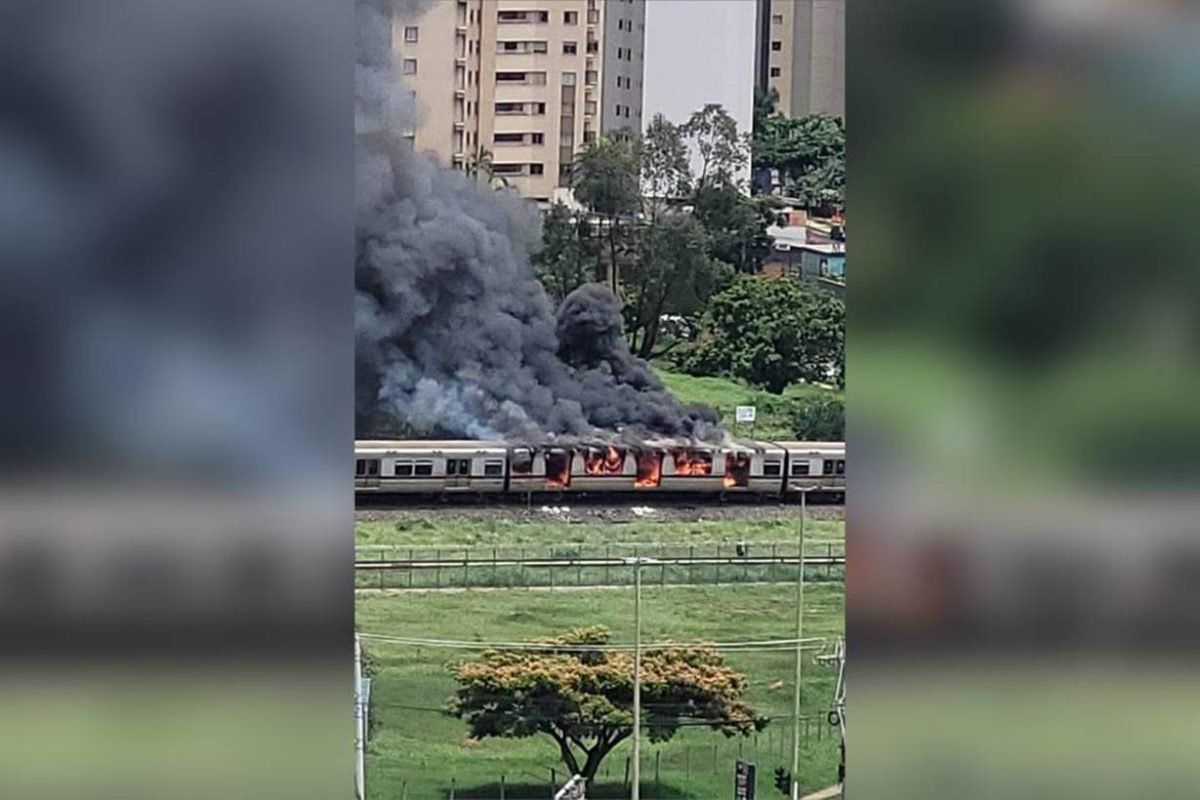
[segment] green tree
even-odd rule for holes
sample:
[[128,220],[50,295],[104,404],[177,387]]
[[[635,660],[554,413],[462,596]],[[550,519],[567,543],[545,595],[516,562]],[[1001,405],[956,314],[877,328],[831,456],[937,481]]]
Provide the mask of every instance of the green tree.
[[693,184],[694,190],[698,194],[713,185],[737,185],[738,170],[745,164],[749,155],[748,139],[738,131],[736,120],[719,104],[707,104],[701,109],[693,113],[681,130],[685,139],[700,159],[700,171]]
[[845,407],[843,399],[830,397],[811,400],[799,406],[792,415],[790,422],[793,433],[800,441],[845,441]]
[[829,115],[811,115],[800,117],[791,117],[775,114],[765,117],[756,127],[753,139],[753,165],[755,169],[769,168],[778,170],[785,193],[800,200],[809,209],[825,212],[844,208],[845,160],[845,126],[842,118]]
[[644,189],[650,200],[652,221],[658,209],[670,200],[687,196],[691,189],[692,177],[687,146],[682,129],[665,119],[663,115],[657,113],[648,126],[641,143],[641,175]]
[[604,235],[609,245],[609,262],[605,281],[616,294],[619,288],[617,283],[620,267],[620,249],[622,220],[633,217],[641,208],[641,192],[639,184],[640,161],[637,141],[629,137],[612,137],[600,136],[585,146],[576,156],[572,166],[572,186],[577,200],[603,219],[605,228]]
[[580,285],[594,280],[593,268],[597,247],[596,240],[590,236],[590,226],[585,214],[574,213],[562,203],[555,203],[544,215],[542,221],[542,235],[539,248],[533,253],[532,260],[537,276],[550,295],[559,301]]
[[841,300],[820,290],[803,287],[791,280],[746,276],[740,278],[712,298],[704,322],[700,344],[683,361],[683,367],[693,374],[734,376],[777,394],[796,381],[844,383],[844,305]]
[[[633,657],[625,652],[578,648],[609,643],[609,630],[598,626],[573,630],[562,636],[542,641],[546,649],[483,653],[479,660],[460,663],[453,671],[459,687],[450,702],[451,712],[467,722],[473,737],[522,738],[542,734],[552,737],[568,770],[591,781],[607,753],[632,735]],[[728,736],[751,734],[767,724],[744,701],[747,685],[746,677],[724,665],[723,657],[710,645],[650,650],[642,655],[642,686],[643,724],[651,742],[665,742],[672,738],[684,721],[699,721]]]
[[679,344],[678,339],[662,351],[654,351],[659,341],[663,316],[667,314],[694,318],[702,312],[711,294],[728,278],[729,268],[709,256],[709,236],[695,216],[680,211],[661,215],[640,229],[641,244],[637,259],[631,261],[625,275],[627,329],[630,335],[631,348],[643,359],[661,355]]
[[694,200],[694,213],[710,235],[710,253],[713,258],[732,265],[738,272],[755,273],[773,244],[766,231],[769,226],[780,223],[779,199],[769,196],[750,196],[731,184],[710,184],[696,193]]

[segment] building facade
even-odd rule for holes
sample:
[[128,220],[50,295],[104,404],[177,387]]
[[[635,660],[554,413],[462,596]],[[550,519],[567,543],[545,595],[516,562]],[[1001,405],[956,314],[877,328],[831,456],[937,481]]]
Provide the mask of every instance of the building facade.
[[418,17],[393,19],[393,53],[397,76],[409,93],[409,108],[397,124],[418,150],[433,152],[442,162],[458,168],[488,172],[517,189],[523,196],[545,202],[569,183],[569,168],[576,152],[598,134],[641,130],[646,0],[438,0]]
[[778,110],[786,115],[797,116],[818,113],[845,116],[845,0],[758,0],[756,39],[755,86],[761,90],[775,89],[778,94]]

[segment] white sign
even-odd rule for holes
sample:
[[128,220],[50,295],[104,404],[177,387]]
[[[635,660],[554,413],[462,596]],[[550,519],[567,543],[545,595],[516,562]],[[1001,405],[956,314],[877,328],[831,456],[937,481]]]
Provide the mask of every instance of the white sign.
[[735,410],[735,416],[736,422],[741,423],[747,422],[752,423],[756,420],[756,406],[737,406]]

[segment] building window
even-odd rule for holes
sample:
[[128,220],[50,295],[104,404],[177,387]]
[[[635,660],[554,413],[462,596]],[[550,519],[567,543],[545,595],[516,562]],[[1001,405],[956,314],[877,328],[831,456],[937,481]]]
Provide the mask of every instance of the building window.
[[618,118],[621,114],[621,106],[622,105],[618,104],[615,107],[615,113]]
[[781,69],[778,67],[770,67],[770,77],[781,77]]
[[417,73],[417,60],[407,58],[402,61],[402,72],[406,75],[412,75]]
[[562,50],[563,54],[577,54],[577,43],[574,41],[564,41],[562,45]]
[[567,25],[578,25],[578,11],[565,11],[563,14],[563,23]]
[[783,14],[772,14],[772,24],[783,24]]
[[591,100],[585,101],[585,114],[596,114],[596,102]]
[[565,147],[573,147],[574,143],[574,138],[573,131],[566,130],[560,133],[560,146]]
[[546,111],[546,104],[543,102],[532,103],[531,113],[535,115],[544,115]]
[[544,134],[540,132],[535,132],[530,134],[530,144],[540,145],[544,143]]
[[531,47],[531,52],[544,54],[548,52],[548,46],[546,41],[535,41],[530,43]]
[[562,72],[562,86],[576,86],[576,72]]
[[529,166],[529,175],[542,175],[544,172],[544,165],[540,163],[531,163]]
[[498,175],[518,175],[523,174],[524,169],[524,165],[519,163],[494,163],[492,166],[492,173]]
[[591,86],[596,85],[597,81],[598,75],[597,71],[592,70],[588,70],[585,74],[585,84]]
[[419,41],[419,31],[418,26],[406,26],[404,29],[404,42],[414,43]]
[[774,52],[780,52],[782,49],[782,41],[772,41],[771,46],[771,50]]
[[494,144],[520,144],[524,142],[524,133],[494,133]]

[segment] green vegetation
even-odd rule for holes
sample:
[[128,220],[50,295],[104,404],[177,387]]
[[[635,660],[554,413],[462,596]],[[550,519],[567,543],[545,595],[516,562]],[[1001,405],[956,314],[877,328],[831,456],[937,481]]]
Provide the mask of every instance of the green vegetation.
[[692,375],[732,375],[776,394],[799,381],[844,383],[844,302],[818,289],[802,286],[791,280],[745,276],[712,297],[701,324],[700,342],[682,358],[682,367]]
[[[580,650],[573,648],[612,646],[611,634],[604,626],[588,626],[545,639],[545,649],[534,651],[486,651],[476,660],[460,663],[454,672],[458,686],[451,706],[454,714],[468,723],[473,737],[519,739],[544,734],[558,745],[567,773],[593,782],[607,754],[632,735],[634,724],[635,669],[633,653],[598,649]],[[744,700],[746,677],[725,665],[722,653],[710,646],[689,645],[648,651],[641,660],[646,682],[642,694],[646,717],[646,737],[655,745],[670,741],[684,725],[703,724],[728,736],[745,736],[759,731],[767,724]]]
[[810,430],[794,427],[806,407],[844,399],[841,391],[818,385],[799,383],[791,385],[777,395],[753,387],[740,380],[721,377],[701,377],[660,369],[658,373],[665,384],[683,403],[703,403],[716,409],[725,423],[739,435],[751,435],[750,425],[734,425],[734,413],[736,405],[754,405],[757,410],[757,420],[753,428],[754,438],[770,440],[820,440],[823,429]]
[[[502,776],[507,800],[547,797],[552,769],[559,784],[566,779],[558,747],[547,736],[524,739],[475,739],[464,723],[447,712],[447,701],[455,693],[454,666],[477,657],[480,652],[367,640],[375,670],[371,701],[372,737],[368,743],[367,777],[370,796],[376,800],[444,800],[453,791],[457,800],[499,797]],[[357,629],[367,634],[474,641],[529,641],[585,624],[605,625],[616,643],[629,644],[633,637],[633,596],[628,589],[548,592],[486,591],[405,594],[401,597],[363,593],[357,599]],[[725,664],[747,677],[746,701],[769,721],[764,731],[749,737],[728,738],[703,726],[685,726],[667,743],[642,742],[643,798],[712,798],[728,796],[738,753],[758,764],[759,797],[772,797],[771,772],[777,766],[790,766],[794,650],[734,651],[726,648]],[[794,637],[794,592],[786,585],[774,586],[644,588],[643,593],[643,636],[645,641],[756,641]],[[801,785],[809,791],[834,781],[838,756],[837,734],[825,721],[836,679],[835,670],[814,662],[815,651],[806,651],[804,678]],[[836,637],[843,633],[843,585],[818,583],[807,590],[805,636]],[[623,784],[629,741],[619,744],[601,766],[589,798],[629,796]]]
[[[568,522],[548,515],[544,518],[492,519],[468,519],[417,511],[393,515],[389,519],[357,521],[355,528],[356,545],[389,545],[411,547],[546,545],[608,545],[618,543],[688,543],[793,541],[796,537],[799,509],[794,515],[781,518],[683,521],[679,520],[617,522],[613,521]],[[813,540],[842,542],[845,524],[840,520],[810,518],[806,522],[806,537]]]
[[845,126],[843,118],[819,114],[791,118],[775,112],[775,98],[757,94],[756,100],[754,131],[752,145],[754,170],[774,169],[778,171],[784,194],[801,202],[807,208],[826,217],[844,208],[845,174]]

